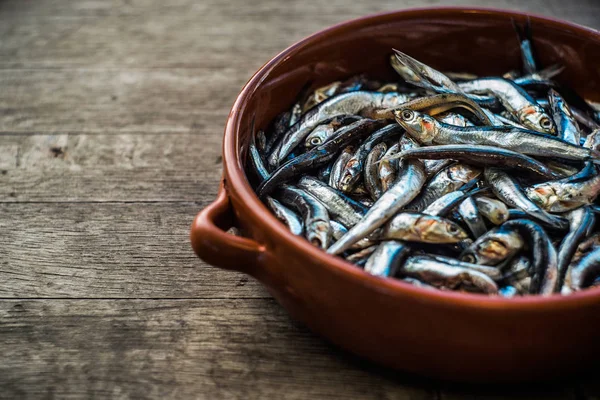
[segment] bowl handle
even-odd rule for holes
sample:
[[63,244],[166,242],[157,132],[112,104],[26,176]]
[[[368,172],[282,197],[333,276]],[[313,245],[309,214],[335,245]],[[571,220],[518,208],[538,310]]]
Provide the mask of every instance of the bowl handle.
[[197,214],[192,224],[190,236],[192,247],[198,257],[208,263],[222,268],[241,271],[251,275],[257,265],[259,258],[264,251],[264,247],[251,239],[237,236],[226,232],[227,229],[233,226],[233,213],[229,197],[222,183],[216,200]]

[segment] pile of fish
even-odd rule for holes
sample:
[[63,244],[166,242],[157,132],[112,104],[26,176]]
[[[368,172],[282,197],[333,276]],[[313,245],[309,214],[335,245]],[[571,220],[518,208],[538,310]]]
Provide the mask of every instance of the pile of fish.
[[509,297],[530,294],[567,294],[600,284],[600,233],[596,231],[595,215],[600,209],[594,202],[600,191],[600,118],[597,106],[553,79],[563,71],[557,66],[541,68],[533,56],[531,39],[519,29],[523,71],[511,71],[500,77],[479,77],[466,73],[443,73],[395,49],[390,64],[399,76],[398,82],[378,82],[361,75],[302,93],[292,109],[279,115],[265,132],[252,130],[248,153],[248,166],[257,194],[293,234],[304,236],[313,245],[339,256],[374,275],[399,279],[424,288],[474,292]]

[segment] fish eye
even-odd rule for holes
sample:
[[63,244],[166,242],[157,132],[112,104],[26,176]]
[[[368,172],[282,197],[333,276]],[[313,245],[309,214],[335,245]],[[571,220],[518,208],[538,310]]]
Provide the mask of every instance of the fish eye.
[[411,110],[403,110],[401,114],[402,118],[405,120],[409,120],[413,118],[414,114]]
[[552,127],[552,124],[549,118],[545,117],[544,117],[540,119],[540,124],[542,128],[548,129]]
[[462,260],[465,262],[471,263],[471,264],[476,262],[476,261],[475,257],[471,254],[467,254],[462,257]]
[[314,146],[317,146],[321,144],[321,139],[317,137],[315,137],[310,140],[310,144]]
[[448,228],[448,232],[450,233],[454,233],[458,232],[458,227],[453,225],[450,225]]

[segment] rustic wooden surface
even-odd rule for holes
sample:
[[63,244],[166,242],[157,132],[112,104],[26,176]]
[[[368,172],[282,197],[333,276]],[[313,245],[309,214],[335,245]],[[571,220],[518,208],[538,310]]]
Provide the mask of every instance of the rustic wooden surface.
[[242,275],[211,268],[195,258],[188,243],[188,228],[195,213],[214,198],[221,170],[219,151],[223,124],[229,108],[242,85],[260,65],[289,44],[328,25],[365,14],[405,7],[445,4],[470,4],[515,8],[563,18],[600,29],[600,3],[595,0],[475,1],[430,1],[396,0],[372,2],[318,1],[116,0],[112,1],[0,0],[0,398],[204,398],[209,399],[300,398],[405,399],[599,399],[600,391],[597,374],[563,382],[489,388],[444,384],[380,368],[336,349],[287,316],[258,283]]

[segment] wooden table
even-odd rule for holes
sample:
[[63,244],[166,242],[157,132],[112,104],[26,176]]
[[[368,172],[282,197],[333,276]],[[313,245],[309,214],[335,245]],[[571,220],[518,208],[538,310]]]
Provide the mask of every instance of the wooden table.
[[600,29],[600,3],[594,0],[476,1],[432,1],[394,0],[377,2],[313,1],[118,0],[112,1],[0,0],[0,398],[172,398],[243,399],[266,398],[439,399],[504,398],[575,399],[598,398],[600,388],[594,375],[573,381],[493,389],[444,384],[380,368],[340,351],[289,318],[260,285],[246,276],[206,266],[192,254],[187,231],[195,213],[214,199],[221,171],[220,146],[224,121],[238,91],[257,68],[287,45],[326,26],[365,14],[414,6],[467,3],[516,8],[559,17]]

